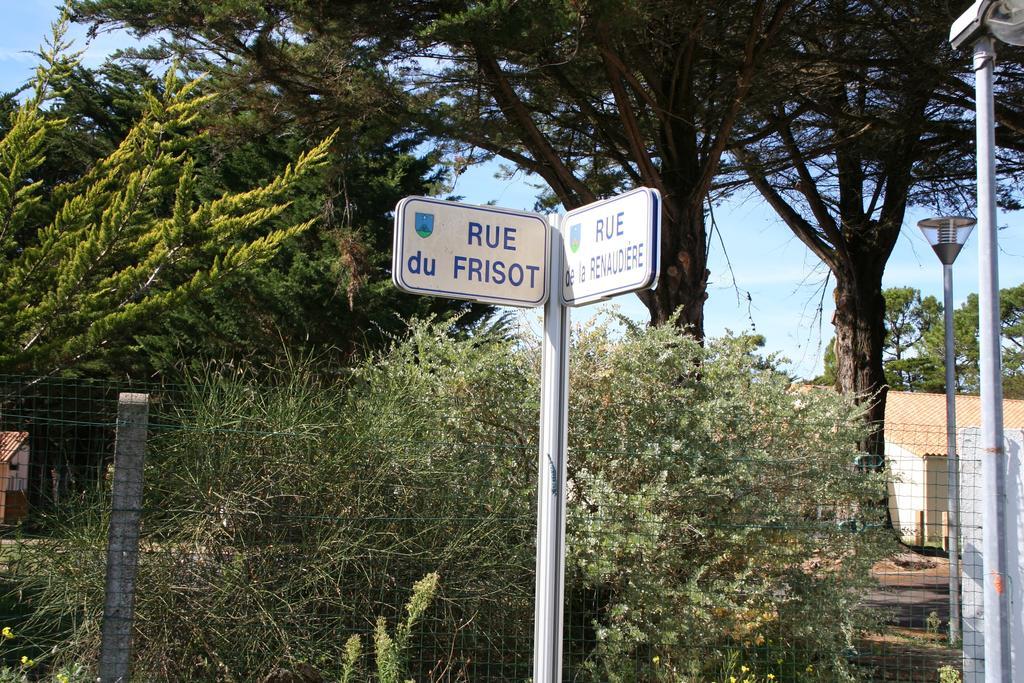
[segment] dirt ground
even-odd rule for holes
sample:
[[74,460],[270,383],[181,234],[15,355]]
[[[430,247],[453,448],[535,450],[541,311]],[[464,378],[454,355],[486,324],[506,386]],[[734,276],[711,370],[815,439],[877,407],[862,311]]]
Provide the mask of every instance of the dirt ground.
[[938,669],[945,664],[960,669],[961,653],[960,648],[950,648],[948,641],[948,578],[949,564],[946,558],[904,551],[873,566],[873,574],[879,582],[879,587],[868,595],[867,603],[891,615],[888,628],[882,633],[862,639],[858,645],[857,663],[872,670],[872,681],[896,681],[908,683],[938,682]]

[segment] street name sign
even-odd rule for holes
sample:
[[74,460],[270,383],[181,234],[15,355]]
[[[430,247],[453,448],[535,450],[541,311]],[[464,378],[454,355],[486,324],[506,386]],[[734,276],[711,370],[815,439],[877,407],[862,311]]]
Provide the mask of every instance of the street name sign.
[[660,221],[661,199],[657,189],[638,188],[613,198],[593,203],[567,213],[561,222],[564,259],[561,286],[562,301],[569,306],[578,306],[610,298],[617,295],[656,286],[659,270]]
[[561,683],[564,586],[568,406],[569,306],[577,306],[657,285],[659,263],[661,196],[656,189],[641,188],[579,208],[551,221],[539,214],[418,197],[406,197],[396,206],[393,257],[393,281],[405,292],[471,300],[491,304],[530,307],[544,305],[537,497],[537,536],[533,680],[537,683]]
[[546,218],[539,214],[487,206],[478,206],[423,197],[407,197],[396,205],[392,274],[395,285],[405,292],[470,300],[483,303],[522,307],[543,306],[549,294],[550,227]]

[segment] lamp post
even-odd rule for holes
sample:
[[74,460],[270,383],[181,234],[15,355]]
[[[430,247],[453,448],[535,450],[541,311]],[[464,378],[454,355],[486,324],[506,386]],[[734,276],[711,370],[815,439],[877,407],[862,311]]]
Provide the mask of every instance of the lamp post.
[[947,505],[949,568],[949,637],[951,644],[961,640],[961,617],[959,549],[959,463],[956,447],[955,391],[956,387],[953,323],[952,265],[972,231],[976,221],[967,217],[954,216],[923,219],[917,223],[943,266],[945,341],[945,365],[948,497]]
[[1013,45],[1024,45],[1024,0],[976,0],[972,6],[952,24],[949,40],[954,48],[973,44],[976,94],[977,173],[979,250],[979,333],[982,440],[983,526],[985,679],[987,683],[1011,683],[1012,676],[1009,590],[1007,578],[1008,558],[1005,505],[1006,495],[1006,468],[1003,428],[996,227],[995,222],[994,104],[993,89],[994,38]]

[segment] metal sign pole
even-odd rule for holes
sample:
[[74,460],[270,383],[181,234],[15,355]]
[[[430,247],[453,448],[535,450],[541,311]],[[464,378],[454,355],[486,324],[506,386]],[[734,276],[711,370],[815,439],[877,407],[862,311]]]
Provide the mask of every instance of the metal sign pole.
[[[545,218],[535,213],[441,201],[425,197],[407,197],[396,205],[393,256],[393,281],[398,288],[409,293],[444,296],[488,303],[533,307],[545,300],[538,471],[536,586],[533,683],[561,683],[564,586],[569,332],[569,307],[655,286],[658,279],[661,201],[657,189],[639,188],[571,211],[562,219],[555,213]],[[567,225],[568,253],[561,225]]]
[[538,479],[537,555],[536,568],[534,657],[533,683],[561,683],[564,584],[565,532],[565,487],[568,398],[569,310],[562,302],[560,281],[563,267],[563,243],[557,214],[549,217],[552,243],[549,269],[550,293],[544,309],[544,338],[543,342]]

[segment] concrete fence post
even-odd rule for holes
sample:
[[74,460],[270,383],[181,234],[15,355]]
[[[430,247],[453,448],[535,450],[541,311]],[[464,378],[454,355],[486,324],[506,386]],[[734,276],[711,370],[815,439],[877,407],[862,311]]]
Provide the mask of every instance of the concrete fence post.
[[137,567],[143,484],[143,468],[148,422],[148,394],[120,393],[119,398],[116,433],[112,498],[107,554],[106,595],[103,619],[99,677],[103,683],[128,682],[132,650],[132,635],[134,608],[134,593]]

